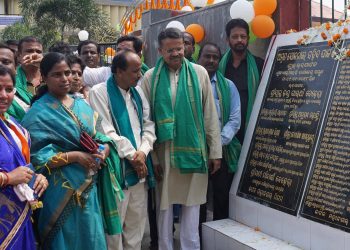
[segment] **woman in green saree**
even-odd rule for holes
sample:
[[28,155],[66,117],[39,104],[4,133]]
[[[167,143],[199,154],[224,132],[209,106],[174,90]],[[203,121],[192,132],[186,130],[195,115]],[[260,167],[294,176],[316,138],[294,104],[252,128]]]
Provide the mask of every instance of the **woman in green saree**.
[[[105,142],[109,139],[95,132],[95,128],[97,120],[97,115],[83,99],[71,97],[68,93],[71,86],[71,70],[63,54],[53,52],[47,54],[43,59],[40,66],[42,77],[46,84],[43,92],[35,98],[32,107],[23,120],[23,125],[31,132],[32,146],[32,161],[34,166],[46,176],[50,184],[43,198],[44,207],[40,212],[38,220],[38,229],[43,249],[81,249],[85,250],[92,249],[106,249],[104,230],[103,226],[108,227],[110,221],[116,219],[115,227],[110,230],[114,233],[121,230],[118,224],[118,215],[115,202],[115,198],[104,203],[102,207],[103,213],[117,215],[112,218],[103,217],[99,203],[96,183],[99,178],[91,173],[98,172],[101,167],[97,158],[101,162],[105,161],[110,152],[110,148],[107,143],[104,150],[99,154],[92,154],[85,152],[80,140],[81,134],[83,130],[95,139]],[[107,178],[110,184],[110,193],[113,193],[112,188],[118,189],[116,178],[112,181]],[[115,158],[116,164],[111,164],[117,167],[119,158]],[[112,175],[105,172],[104,177]],[[110,156],[106,162],[111,161]],[[104,167],[108,173],[109,168]]]

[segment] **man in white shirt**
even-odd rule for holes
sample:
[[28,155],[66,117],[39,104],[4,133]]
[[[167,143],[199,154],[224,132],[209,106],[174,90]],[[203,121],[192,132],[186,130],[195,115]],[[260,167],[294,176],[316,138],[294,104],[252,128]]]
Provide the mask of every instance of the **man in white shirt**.
[[123,188],[125,199],[118,205],[123,225],[123,231],[122,235],[107,235],[107,243],[109,249],[141,249],[141,243],[144,231],[147,215],[147,193],[145,179],[147,176],[147,183],[149,187],[153,187],[155,183],[152,166],[148,154],[153,148],[153,144],[156,139],[154,123],[150,119],[150,112],[149,105],[142,91],[137,85],[137,83],[141,76],[141,61],[139,56],[133,52],[129,51],[122,51],[115,56],[113,60],[111,69],[113,74],[106,82],[99,84],[93,87],[90,92],[90,105],[103,117],[98,129],[113,139],[117,145],[119,155],[122,161],[123,173],[123,183],[120,183]]

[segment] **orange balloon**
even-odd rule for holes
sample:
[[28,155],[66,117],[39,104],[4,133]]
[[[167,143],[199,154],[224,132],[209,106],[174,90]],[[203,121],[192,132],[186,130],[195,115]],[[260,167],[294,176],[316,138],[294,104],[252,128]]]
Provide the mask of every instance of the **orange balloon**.
[[115,50],[113,48],[109,47],[107,47],[105,51],[105,54],[108,56],[115,56]]
[[253,4],[255,13],[256,16],[261,15],[270,15],[276,10],[277,6],[277,0],[254,0]]
[[258,15],[252,20],[251,25],[252,31],[257,37],[261,38],[265,38],[270,37],[273,33],[275,29],[275,24],[271,17],[264,15]]
[[194,38],[195,42],[198,43],[204,39],[205,33],[204,29],[201,25],[197,24],[191,24],[187,26],[186,31],[186,32],[191,33]]
[[213,4],[215,0],[208,0],[207,3],[207,5],[212,5]]

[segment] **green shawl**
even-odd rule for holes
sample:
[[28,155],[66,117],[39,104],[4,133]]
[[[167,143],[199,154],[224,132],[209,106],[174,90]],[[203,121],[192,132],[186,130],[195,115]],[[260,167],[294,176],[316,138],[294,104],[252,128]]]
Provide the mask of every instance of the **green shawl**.
[[[33,95],[28,91],[27,86],[27,81],[25,73],[22,67],[20,65],[17,69],[16,80],[15,78],[16,83],[15,85],[17,90],[16,95],[27,104],[30,105]],[[22,120],[25,114],[25,111],[19,104],[16,100],[13,100],[12,104],[9,108],[7,112],[9,114],[13,117],[18,121]]]
[[114,235],[122,233],[122,226],[121,219],[118,208],[117,201],[114,197],[117,197],[120,203],[124,198],[124,194],[119,184],[121,174],[120,167],[121,166],[119,157],[116,149],[117,147],[115,143],[109,138],[98,133],[98,141],[103,144],[108,143],[110,148],[110,152],[109,156],[105,160],[106,165],[102,169],[98,171],[98,194],[99,202],[101,209],[103,221],[105,232],[109,235]]
[[[260,79],[259,73],[255,60],[254,56],[247,50],[247,66],[248,92],[248,104],[246,118],[246,126],[248,125],[250,116],[251,114],[257,91]],[[224,76],[225,74],[226,66],[228,62],[230,57],[232,57],[232,53],[229,49],[224,55],[221,60],[219,66],[219,70]]]
[[177,88],[175,104],[173,108],[171,90],[169,76],[169,70],[165,63],[163,58],[159,58],[156,65],[152,76],[151,87],[151,102],[153,109],[153,116],[156,126],[157,143],[162,143],[169,140],[171,144],[170,151],[170,157],[171,167],[179,168],[182,173],[207,173],[207,158],[206,141],[204,127],[204,122],[199,82],[195,70],[191,64],[187,59],[183,59]]
[[[218,94],[221,114],[222,120],[221,125],[222,129],[227,122],[228,122],[230,114],[231,100],[231,96],[229,84],[223,75],[218,71],[216,72],[217,80],[216,89]],[[223,156],[228,165],[229,172],[233,173],[236,172],[241,149],[241,145],[238,139],[235,136],[228,145],[223,146]]]
[[[113,120],[114,125],[118,134],[128,138],[128,139],[136,150],[137,147],[134,135],[132,130],[131,123],[128,112],[126,112],[127,109],[125,101],[119,89],[115,80],[113,74],[107,81],[107,90],[109,98],[109,103]],[[121,182],[123,188],[135,185],[140,182],[136,172],[128,160],[123,160],[122,163],[125,170],[124,172],[125,178],[123,182]],[[133,101],[136,107],[141,128],[141,137],[143,132],[143,109],[142,100],[139,94],[135,88],[131,87],[130,89]],[[147,158],[146,163],[148,171],[148,175],[147,178],[149,187],[152,188],[155,186],[155,181],[151,159],[149,154]]]
[[144,63],[142,63],[141,70],[142,75],[144,75],[149,69],[149,67]]

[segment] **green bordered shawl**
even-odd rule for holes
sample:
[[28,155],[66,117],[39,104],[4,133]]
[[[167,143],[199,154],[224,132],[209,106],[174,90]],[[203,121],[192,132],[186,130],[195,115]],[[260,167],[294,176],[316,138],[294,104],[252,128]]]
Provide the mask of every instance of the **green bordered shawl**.
[[[109,104],[113,120],[114,125],[117,133],[122,136],[127,137],[136,150],[137,148],[135,138],[132,130],[131,123],[127,109],[125,101],[118,87],[115,79],[113,75],[107,80],[107,90],[109,98]],[[122,188],[135,185],[140,182],[137,173],[131,165],[127,159],[122,160],[122,164],[124,171],[124,180],[120,183],[123,183]],[[142,100],[139,94],[135,88],[131,86],[130,90],[133,102],[137,111],[138,116],[141,128],[141,137],[143,133],[143,109]],[[152,188],[155,186],[155,180],[154,176],[152,162],[149,154],[146,161],[148,172],[147,178],[149,187]]]
[[141,70],[142,75],[144,75],[149,69],[149,67],[144,63],[142,63]]
[[[250,116],[251,114],[255,99],[260,80],[259,72],[256,64],[254,56],[247,50],[246,55],[247,59],[247,65],[248,93],[248,104],[246,118],[245,116],[246,122],[246,126],[248,125]],[[231,50],[228,50],[224,55],[221,60],[219,66],[219,70],[224,76],[225,74],[226,66],[232,54]]]
[[[220,72],[216,72],[217,80],[216,89],[218,94],[221,114],[222,120],[221,125],[222,129],[229,120],[231,104],[231,93],[229,84],[225,78]],[[229,172],[233,173],[236,172],[241,149],[241,145],[239,141],[235,136],[228,145],[223,146],[223,156],[228,165]]]
[[151,102],[153,109],[153,116],[156,126],[157,143],[162,143],[168,141],[171,143],[170,150],[170,157],[171,167],[180,169],[181,173],[207,173],[207,154],[202,105],[200,91],[200,87],[197,75],[192,65],[187,59],[183,59],[177,88],[175,104],[173,108],[171,89],[169,75],[169,70],[165,63],[163,57],[158,60],[152,76],[151,87]]
[[[102,167],[102,169],[98,171],[98,196],[102,214],[103,221],[105,232],[109,235],[114,235],[122,233],[122,226],[121,219],[117,203],[122,201],[124,198],[124,194],[119,184],[119,180],[121,175],[121,168],[120,159],[118,153],[116,149],[117,147],[113,140],[101,134],[97,133],[96,139],[102,144],[109,143],[110,152],[109,156],[105,159],[106,166]],[[114,198],[117,197],[118,201]]]
[[[32,93],[29,92],[27,86],[27,81],[25,73],[22,67],[20,65],[17,69],[16,80],[15,78],[16,83],[15,85],[17,90],[16,95],[24,102],[29,105],[30,105],[32,97],[33,97]],[[16,100],[13,100],[12,104],[9,108],[7,112],[9,114],[17,120],[17,121],[21,121],[25,115],[25,111]]]

